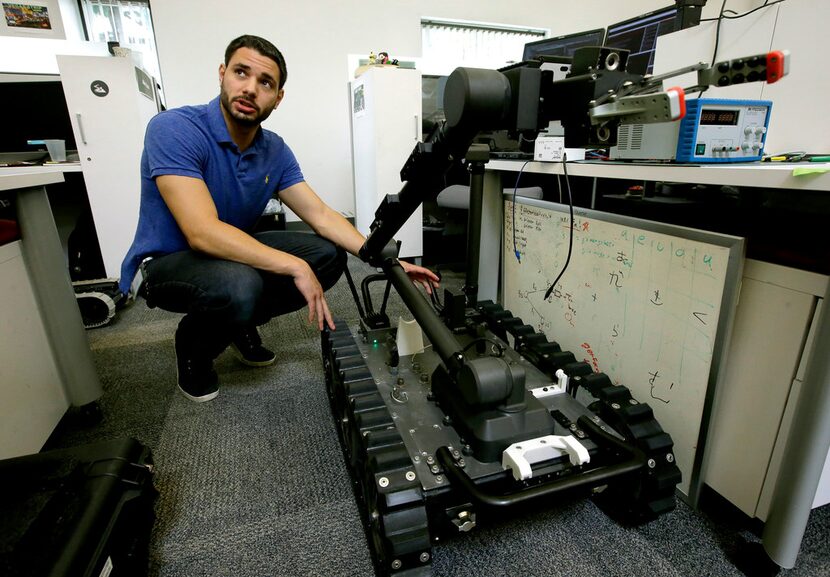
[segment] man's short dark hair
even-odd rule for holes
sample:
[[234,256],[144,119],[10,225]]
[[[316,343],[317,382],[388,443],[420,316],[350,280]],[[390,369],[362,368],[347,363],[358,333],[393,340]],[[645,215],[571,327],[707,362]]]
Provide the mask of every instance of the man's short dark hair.
[[269,41],[257,36],[251,35],[243,35],[230,42],[225,51],[225,66],[227,66],[233,54],[240,48],[247,48],[252,49],[273,60],[277,64],[280,74],[279,83],[279,89],[282,89],[287,79],[287,72],[285,60],[281,52]]

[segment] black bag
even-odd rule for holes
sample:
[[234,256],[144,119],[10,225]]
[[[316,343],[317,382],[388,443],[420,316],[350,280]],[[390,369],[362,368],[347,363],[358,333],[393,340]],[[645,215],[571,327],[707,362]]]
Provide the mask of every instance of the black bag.
[[11,577],[136,577],[146,575],[150,534],[155,519],[153,504],[157,493],[152,484],[153,469],[150,451],[135,439],[125,438],[69,449],[52,451],[0,461],[0,575]]
[[91,210],[87,208],[81,214],[67,240],[68,262],[71,281],[78,281],[105,278],[106,274],[105,268]]
[[109,324],[114,317],[118,308],[124,304],[124,296],[119,289],[119,282],[115,279],[94,279],[96,280],[78,281],[72,282],[84,326],[88,329],[99,327]]

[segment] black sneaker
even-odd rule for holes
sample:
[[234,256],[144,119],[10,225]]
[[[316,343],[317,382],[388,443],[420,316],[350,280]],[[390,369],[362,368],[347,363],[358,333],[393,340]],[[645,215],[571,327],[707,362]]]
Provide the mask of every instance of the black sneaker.
[[238,360],[246,365],[254,367],[262,367],[270,365],[275,362],[276,356],[274,352],[262,346],[262,342],[255,327],[250,327],[236,334],[231,344],[231,348]]
[[177,341],[175,348],[177,368],[177,386],[184,396],[195,402],[203,402],[212,400],[218,396],[218,376],[213,368],[211,359],[187,354],[180,351],[180,347]]

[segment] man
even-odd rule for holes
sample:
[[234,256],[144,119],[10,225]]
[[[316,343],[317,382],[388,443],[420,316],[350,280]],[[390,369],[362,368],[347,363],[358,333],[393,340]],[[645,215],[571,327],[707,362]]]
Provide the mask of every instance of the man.
[[[276,316],[308,306],[310,323],[335,327],[323,292],[335,284],[347,262],[342,248],[356,256],[365,239],[344,217],[324,204],[305,181],[293,153],[280,136],[259,126],[283,100],[286,69],[284,58],[274,45],[259,37],[246,35],[233,40],[226,50],[224,63],[219,66],[220,96],[206,105],[180,108],[158,114],[148,125],[141,163],[142,183],[140,214],[136,236],[122,266],[121,290],[126,293],[141,265],[148,305],[184,314],[175,335],[178,386],[186,397],[199,403],[218,396],[218,380],[212,362],[229,344],[243,363],[257,367],[274,363],[275,354],[262,346],[256,327]],[[250,232],[270,198],[278,193],[280,200],[312,228],[316,235],[276,231],[254,234]],[[437,277],[428,269],[401,262],[414,282],[420,282],[428,290]]]

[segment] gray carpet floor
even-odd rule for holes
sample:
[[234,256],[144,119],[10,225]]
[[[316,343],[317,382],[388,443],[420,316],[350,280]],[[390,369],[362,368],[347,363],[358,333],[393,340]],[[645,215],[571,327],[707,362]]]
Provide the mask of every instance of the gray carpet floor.
[[[120,312],[112,325],[87,332],[104,389],[100,403],[105,419],[95,427],[82,424],[71,410],[48,444],[52,447],[65,447],[128,435],[151,447],[157,467],[157,521],[152,535],[150,575],[158,577],[372,576],[371,559],[328,405],[321,367],[319,333],[307,324],[304,311],[274,319],[260,331],[266,344],[277,352],[277,362],[268,368],[244,368],[227,351],[215,362],[220,378],[220,396],[212,402],[195,404],[176,392],[173,334],[180,315],[148,308],[142,299]],[[727,514],[728,507],[715,507],[706,513],[694,511],[680,501],[673,512],[648,525],[632,529],[615,524],[588,500],[553,505],[523,518],[475,528],[471,533],[437,544],[433,550],[433,573],[437,576],[525,577],[652,576],[738,576],[742,574],[730,560],[741,542],[758,540],[739,516]],[[830,506],[813,511],[796,568],[781,573],[792,577],[830,575]],[[357,312],[344,279],[327,294],[333,314],[356,326]],[[352,258],[349,263],[357,282],[373,270]],[[389,305],[390,318],[407,313],[393,291]],[[378,304],[383,286],[374,284],[372,291]]]

